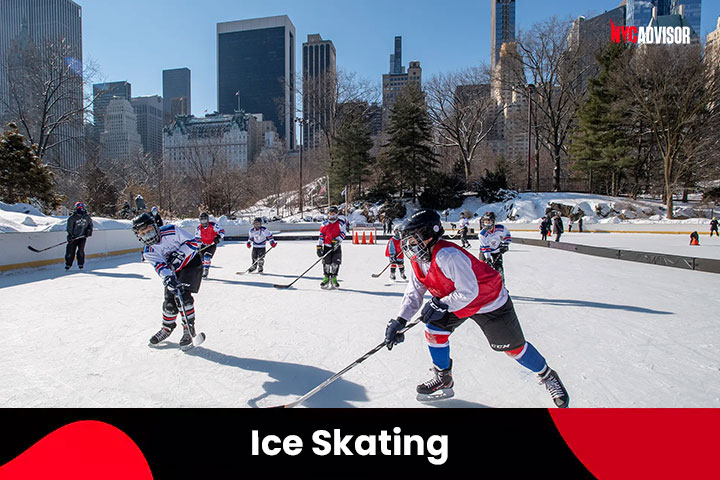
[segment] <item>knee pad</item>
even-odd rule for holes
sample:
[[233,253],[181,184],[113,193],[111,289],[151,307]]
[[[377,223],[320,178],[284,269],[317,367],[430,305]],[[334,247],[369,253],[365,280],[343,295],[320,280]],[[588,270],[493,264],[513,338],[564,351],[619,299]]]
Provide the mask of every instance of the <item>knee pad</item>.
[[163,315],[165,315],[175,317],[178,313],[178,309],[174,299],[168,300],[166,299],[163,304]]
[[425,335],[426,343],[431,347],[444,347],[449,345],[449,340],[450,332],[443,331],[431,329],[427,326],[425,330]]

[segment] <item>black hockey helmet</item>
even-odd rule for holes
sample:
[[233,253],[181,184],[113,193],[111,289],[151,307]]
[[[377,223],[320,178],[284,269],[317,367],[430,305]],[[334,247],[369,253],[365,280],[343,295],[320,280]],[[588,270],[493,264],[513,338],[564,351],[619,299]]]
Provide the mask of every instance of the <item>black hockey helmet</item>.
[[132,229],[133,231],[140,241],[149,246],[154,245],[160,241],[159,231],[154,218],[150,213],[146,212],[135,217],[132,222]]
[[79,201],[74,204],[74,212],[79,214],[83,214],[87,211],[83,202],[81,202]]
[[262,218],[260,217],[255,217],[253,221],[253,225],[254,227],[258,227],[262,225]]
[[339,209],[335,206],[331,206],[328,210],[328,221],[333,222],[337,221],[338,217]]
[[401,242],[402,248],[410,257],[414,256],[423,261],[428,262],[431,260],[431,248],[440,238],[444,232],[440,217],[436,211],[426,209],[418,211],[405,221],[401,227]]
[[496,222],[496,217],[495,213],[491,211],[488,211],[482,216],[481,221],[481,226],[483,229],[488,228],[493,228]]
[[199,215],[199,219],[200,223],[204,226],[207,226],[209,222],[209,216],[207,212],[203,212]]

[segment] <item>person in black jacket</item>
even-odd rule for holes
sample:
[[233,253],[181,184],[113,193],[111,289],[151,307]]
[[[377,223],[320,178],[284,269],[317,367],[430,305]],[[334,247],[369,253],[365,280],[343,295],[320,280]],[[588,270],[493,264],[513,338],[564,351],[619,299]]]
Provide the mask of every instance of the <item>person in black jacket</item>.
[[154,218],[155,222],[158,227],[163,226],[163,221],[159,213],[159,210],[157,206],[153,206],[151,210],[151,213]]
[[541,236],[541,240],[547,240],[547,237],[550,231],[550,228],[549,223],[547,217],[543,216],[540,222],[539,228]]
[[555,242],[559,242],[561,236],[564,231],[563,222],[562,224],[562,219],[560,215],[556,215],[553,219],[553,231],[555,235]]
[[720,236],[720,233],[718,233],[718,222],[716,218],[717,217],[713,217],[710,223],[710,236],[711,238],[714,232],[716,236]]
[[93,226],[91,216],[86,212],[85,205],[81,202],[76,202],[74,206],[74,213],[68,218],[67,225],[67,245],[65,259],[65,270],[69,270],[72,265],[77,253],[77,262],[79,270],[84,267],[85,253],[84,249],[87,238],[92,236]]

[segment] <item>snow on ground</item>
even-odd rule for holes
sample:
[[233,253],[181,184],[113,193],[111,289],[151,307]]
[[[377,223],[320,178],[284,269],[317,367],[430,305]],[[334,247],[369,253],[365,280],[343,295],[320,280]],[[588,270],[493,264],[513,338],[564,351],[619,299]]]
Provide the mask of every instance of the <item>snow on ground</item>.
[[[161,326],[162,286],[151,265],[140,262],[139,254],[88,260],[85,271],[65,271],[58,266],[21,270],[0,276],[4,307],[0,322],[0,386],[0,407],[247,407],[276,405],[297,399],[382,341],[385,324],[397,311],[405,285],[390,283],[388,277],[370,278],[385,266],[384,245],[345,245],[340,291],[319,290],[320,266],[287,290],[274,289],[273,283],[289,283],[316,260],[313,241],[285,241],[267,257],[266,275],[235,275],[250,265],[250,254],[243,243],[220,244],[209,276],[196,297],[197,325],[208,337],[203,345],[185,354],[178,349],[179,328],[161,349],[148,348],[147,341]],[[508,286],[525,333],[560,374],[576,407],[720,407],[717,311],[717,275],[600,258],[545,248],[514,245],[505,262]],[[456,396],[427,407],[551,407],[550,397],[534,376],[503,354],[491,351],[480,329],[469,321],[451,336]],[[429,379],[430,360],[420,327],[415,327],[393,351],[382,350],[306,402],[305,407],[425,407],[415,400],[415,384]]]
[[[683,234],[649,234],[635,233],[631,234],[619,233],[593,233],[565,232],[561,237],[561,242],[638,251],[650,252],[701,258],[720,259],[720,238],[716,236],[710,237],[704,235],[700,236],[700,246],[689,246],[689,235]],[[513,230],[510,224],[510,230],[513,237],[540,239],[539,232]],[[474,251],[478,248],[478,242],[475,240]],[[549,236],[548,239],[554,240],[554,236]]]

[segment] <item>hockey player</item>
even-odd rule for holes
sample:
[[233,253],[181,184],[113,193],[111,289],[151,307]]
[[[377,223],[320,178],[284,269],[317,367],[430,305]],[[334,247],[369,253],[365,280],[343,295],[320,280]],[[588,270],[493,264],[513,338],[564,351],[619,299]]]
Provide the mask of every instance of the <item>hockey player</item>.
[[495,223],[496,219],[495,213],[488,211],[482,216],[481,221],[482,229],[479,236],[480,244],[480,259],[483,260],[493,268],[500,273],[503,280],[503,284],[505,283],[503,263],[503,254],[508,251],[511,240],[511,236],[509,231],[505,226]]
[[524,367],[536,373],[549,392],[556,406],[568,407],[569,396],[557,373],[548,366],[545,359],[524,336],[511,300],[503,285],[499,273],[455,244],[440,238],[444,232],[438,214],[430,210],[421,210],[410,217],[401,227],[401,241],[403,250],[410,258],[413,274],[403,297],[398,317],[386,324],[385,343],[389,349],[404,340],[404,334],[398,333],[421,307],[424,293],[428,290],[433,298],[422,307],[422,321],[426,324],[425,335],[433,365],[433,378],[417,386],[418,399],[446,398],[453,395],[452,360],[450,356],[449,335],[469,318],[479,325],[493,350],[504,352]]
[[399,227],[395,227],[393,231],[393,235],[388,242],[386,249],[385,256],[389,258],[390,264],[390,279],[395,281],[396,277],[395,272],[397,267],[399,267],[399,272],[402,279],[407,280],[405,273],[404,258],[404,254],[401,247]]
[[467,239],[469,220],[465,216],[464,212],[460,212],[460,218],[459,223],[460,227],[459,231],[461,239],[461,246],[464,248],[470,248],[470,244]]
[[68,218],[66,230],[67,230],[67,243],[65,259],[65,271],[71,268],[77,252],[77,262],[79,270],[84,268],[85,254],[85,244],[88,237],[92,236],[93,228],[92,220],[90,216],[87,212],[85,206],[82,202],[75,202],[73,214]]
[[203,271],[202,275],[204,279],[208,276],[212,257],[216,251],[217,245],[224,237],[225,231],[214,222],[209,222],[209,215],[204,212],[199,215],[200,224],[196,228],[195,238],[198,243],[202,244],[203,252],[203,260],[202,258]]
[[203,270],[196,240],[186,231],[171,224],[159,228],[150,213],[146,212],[133,219],[132,228],[139,240],[145,244],[143,252],[145,257],[154,267],[164,284],[164,295],[162,328],[150,339],[150,345],[155,345],[168,338],[176,327],[176,318],[178,314],[180,298],[186,316],[180,345],[184,350],[192,345],[192,339],[195,335],[195,319],[194,300],[191,294],[199,291]]
[[713,233],[718,236],[720,237],[720,235],[718,232],[718,222],[716,218],[717,217],[713,217],[710,223],[710,237],[712,237]]
[[[322,289],[333,288],[339,288],[337,277],[342,258],[341,244],[346,235],[345,226],[345,221],[338,217],[338,208],[333,206],[328,209],[328,218],[323,223],[321,227],[316,252],[318,257],[324,257],[323,261],[324,277],[320,285]],[[327,252],[328,256],[324,256]]]
[[251,256],[252,262],[249,272],[254,272],[257,267],[258,273],[263,273],[264,265],[264,257],[266,253],[266,241],[270,242],[271,248],[275,248],[277,245],[269,229],[262,225],[262,220],[260,217],[256,217],[253,222],[253,226],[249,231],[247,244],[247,248],[252,248],[252,252]]

